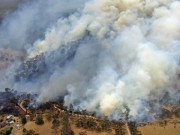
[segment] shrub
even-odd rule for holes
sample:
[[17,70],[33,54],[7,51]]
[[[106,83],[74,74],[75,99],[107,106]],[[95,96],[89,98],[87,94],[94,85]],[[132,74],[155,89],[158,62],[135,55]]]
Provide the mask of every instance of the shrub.
[[1,131],[0,130],[0,135],[10,135],[13,128],[11,127],[9,128],[7,128]]
[[21,118],[21,122],[23,125],[27,123],[27,120],[25,116],[22,116]]
[[53,128],[55,128],[60,126],[60,121],[55,119],[54,119],[52,123],[53,125],[52,129]]
[[47,114],[46,117],[46,118],[49,122],[53,119],[52,118],[51,114]]
[[36,119],[35,123],[38,125],[43,125],[44,123],[44,121],[42,117],[40,116],[39,115]]

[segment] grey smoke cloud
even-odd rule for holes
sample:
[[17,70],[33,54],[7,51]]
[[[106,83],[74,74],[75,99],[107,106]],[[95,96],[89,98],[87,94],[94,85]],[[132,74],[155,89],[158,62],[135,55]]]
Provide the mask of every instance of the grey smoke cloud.
[[0,0],[0,21],[11,12],[16,9],[20,2],[22,2],[22,0]]
[[[24,4],[11,15],[4,19],[0,29],[1,48],[10,48],[19,51],[23,50],[26,54],[25,59],[27,60],[35,57],[38,55],[42,56],[46,65],[46,71],[40,75],[30,80],[23,80],[23,77],[20,82],[15,81],[14,77],[19,66],[12,65],[2,73],[9,77],[0,82],[4,82],[1,88],[5,84],[21,91],[31,91],[39,94],[37,102],[42,103],[51,100],[55,100],[60,96],[64,96],[64,104],[67,106],[73,105],[74,109],[79,110],[86,110],[102,117],[106,116],[110,119],[125,119],[125,113],[130,107],[129,119],[134,120],[153,119],[161,104],[158,100],[162,98],[165,93],[169,92],[172,98],[179,89],[179,81],[177,77],[179,69],[180,44],[179,40],[180,34],[180,29],[178,25],[180,22],[180,2],[176,0],[79,0],[74,2],[69,0],[52,0],[39,0],[29,2]],[[156,100],[154,107],[150,107],[148,103]],[[22,63],[19,59],[18,63]]]

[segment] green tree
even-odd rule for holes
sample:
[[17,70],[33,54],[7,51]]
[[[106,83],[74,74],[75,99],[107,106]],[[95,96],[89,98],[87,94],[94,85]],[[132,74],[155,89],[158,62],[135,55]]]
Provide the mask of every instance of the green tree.
[[40,116],[39,115],[36,119],[35,123],[38,125],[43,125],[44,123],[44,121],[42,117]]
[[27,123],[27,120],[25,116],[22,116],[21,118],[21,122],[23,125]]
[[60,126],[60,121],[55,119],[52,121],[53,126],[52,127],[52,128],[56,128]]
[[48,113],[47,115],[46,113],[46,119],[50,122],[52,119],[52,115]]

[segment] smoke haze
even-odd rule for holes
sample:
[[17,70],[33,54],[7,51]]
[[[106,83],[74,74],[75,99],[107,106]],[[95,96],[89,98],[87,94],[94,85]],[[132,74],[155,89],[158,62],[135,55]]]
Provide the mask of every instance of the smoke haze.
[[[161,104],[160,101],[163,97],[165,93],[169,92],[170,98],[169,103],[177,103],[179,100],[180,81],[178,77],[180,60],[180,1],[176,0],[78,0],[74,1],[68,0],[24,0],[16,11],[4,18],[0,27],[0,36],[1,56],[4,49],[9,50],[5,57],[14,57],[13,62],[6,62],[1,68],[0,87],[2,90],[6,87],[11,87],[19,91],[37,93],[39,96],[37,100],[38,103],[43,103],[50,100],[54,100],[63,95],[65,107],[72,104],[75,110],[86,110],[91,113],[95,113],[98,116],[116,120],[125,119],[125,114],[128,108],[130,109],[129,116],[129,120],[152,120],[159,110]],[[21,64],[33,59],[35,60],[34,66],[28,65],[27,68]],[[1,57],[1,64],[6,61]],[[151,107],[150,103],[151,101],[155,101]],[[8,68],[3,68],[5,64]]]
[[0,0],[0,23],[2,19],[13,11],[17,8],[19,3],[20,3],[21,0]]

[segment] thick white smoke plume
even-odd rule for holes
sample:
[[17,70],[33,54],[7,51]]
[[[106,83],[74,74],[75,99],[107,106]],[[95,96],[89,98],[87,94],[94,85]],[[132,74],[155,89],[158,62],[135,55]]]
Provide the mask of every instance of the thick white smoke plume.
[[[78,0],[74,1],[70,0],[31,0],[33,1],[24,0],[20,7],[14,12],[3,20],[0,29],[0,43],[1,49],[8,49],[22,53],[23,60],[19,58],[13,62],[5,69],[1,69],[1,82],[0,87],[2,88],[10,86],[20,91],[34,92],[39,94],[38,102],[45,102],[50,100],[54,100],[63,95],[65,106],[73,105],[74,109],[79,110],[86,110],[102,117],[106,116],[110,119],[125,119],[125,114],[128,108],[130,109],[129,114],[129,119],[134,120],[153,119],[158,110],[161,103],[159,102],[167,91],[170,95],[169,102],[173,102],[180,97],[176,96],[180,88],[178,79],[180,59],[180,1],[176,0]],[[25,74],[17,79],[16,75],[21,69],[22,61],[27,61],[33,58],[37,65],[22,69]],[[32,74],[29,78],[27,74]],[[153,104],[149,105],[153,100]]]

